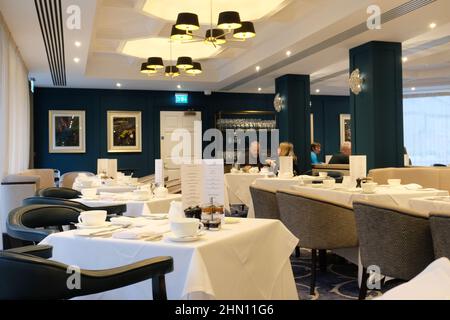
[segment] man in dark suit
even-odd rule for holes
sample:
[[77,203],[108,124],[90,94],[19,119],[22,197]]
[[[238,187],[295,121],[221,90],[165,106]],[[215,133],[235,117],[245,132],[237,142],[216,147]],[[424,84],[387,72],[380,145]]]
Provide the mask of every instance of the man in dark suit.
[[344,142],[341,147],[341,149],[340,153],[333,156],[330,161],[329,164],[349,164],[349,157],[352,153],[352,149],[351,144],[350,142]]

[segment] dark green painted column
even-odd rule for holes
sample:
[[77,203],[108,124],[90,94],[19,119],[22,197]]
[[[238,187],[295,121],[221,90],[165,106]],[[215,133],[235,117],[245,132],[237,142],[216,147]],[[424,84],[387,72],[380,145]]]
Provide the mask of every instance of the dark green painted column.
[[298,168],[301,174],[311,169],[310,150],[310,145],[311,141],[310,134],[310,117],[311,113],[310,98],[310,75],[285,75],[276,79],[276,91],[284,100],[284,106],[278,116],[278,125],[280,132],[280,143],[285,141],[293,143],[296,154],[298,158]]
[[350,105],[352,120],[352,146],[354,155],[367,155],[367,169],[390,167],[400,167],[404,166],[403,155],[404,142],[403,133],[403,95],[402,72],[402,50],[401,43],[381,42],[370,42],[350,50],[350,73],[358,68],[364,80],[361,93],[357,95],[350,93]]

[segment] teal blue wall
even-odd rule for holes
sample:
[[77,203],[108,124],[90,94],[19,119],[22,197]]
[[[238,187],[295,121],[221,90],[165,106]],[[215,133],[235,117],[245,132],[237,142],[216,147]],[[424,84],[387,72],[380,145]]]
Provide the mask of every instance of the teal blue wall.
[[[232,111],[251,110],[272,111],[274,95],[268,94],[246,94],[214,93],[210,96],[206,96],[201,92],[189,92],[189,105],[185,106],[174,105],[174,92],[161,91],[102,90],[37,88],[34,97],[34,147],[35,151],[34,160],[36,168],[56,168],[63,172],[84,170],[95,172],[97,158],[117,158],[119,162],[119,167],[135,169],[138,176],[143,176],[154,172],[154,159],[159,157],[160,152],[159,127],[159,111],[180,111],[191,109],[202,111],[203,128],[213,127],[215,114],[220,111]],[[69,110],[86,110],[86,154],[48,154],[48,110]],[[143,152],[127,154],[107,154],[106,115],[107,110],[118,110],[141,111],[143,124]],[[313,111],[316,114],[314,128],[316,140],[324,145],[325,154],[329,154],[339,151],[339,113],[348,113],[348,97],[311,96]]]
[[340,146],[340,114],[350,114],[350,102],[348,96],[330,96],[315,95],[311,96],[312,108],[312,112],[314,116],[314,141],[322,144],[322,152],[320,156],[320,161],[325,162],[325,155],[331,155],[339,152]]

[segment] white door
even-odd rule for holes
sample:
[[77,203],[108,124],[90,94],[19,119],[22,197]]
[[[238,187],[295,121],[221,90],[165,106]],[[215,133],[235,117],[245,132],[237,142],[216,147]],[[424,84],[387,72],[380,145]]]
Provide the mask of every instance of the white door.
[[[164,162],[165,174],[169,175],[169,180],[180,179],[180,165],[176,163],[172,157],[172,150],[180,141],[172,141],[171,137],[173,132],[178,129],[185,129],[190,133],[191,141],[190,140],[191,149],[190,154],[192,158],[201,158],[202,133],[194,135],[194,126],[195,122],[199,122],[201,129],[201,112],[190,112],[168,111],[162,111],[160,114],[160,124],[161,146],[161,158]],[[196,146],[200,146],[200,150],[193,148]],[[195,141],[196,138],[199,141]]]

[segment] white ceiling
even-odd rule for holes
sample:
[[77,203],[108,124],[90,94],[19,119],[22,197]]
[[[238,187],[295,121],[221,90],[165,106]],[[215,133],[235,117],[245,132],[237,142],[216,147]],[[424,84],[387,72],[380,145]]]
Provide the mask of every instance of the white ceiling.
[[[244,43],[230,43],[217,49],[201,43],[175,45],[173,56],[192,55],[203,63],[204,74],[195,78],[186,76],[170,79],[160,76],[147,77],[138,73],[145,56],[163,56],[167,61],[170,55],[168,37],[178,12],[187,11],[198,13],[202,24],[199,34],[204,34],[209,20],[209,1],[204,0],[186,1],[163,0],[62,0],[64,9],[73,4],[80,5],[82,17],[81,31],[65,29],[65,50],[68,88],[116,88],[116,83],[121,83],[123,89],[175,90],[180,83],[182,90],[211,91],[254,92],[274,93],[274,79],[284,74],[311,74],[312,93],[348,95],[347,83],[349,62],[348,53],[349,49],[369,41],[376,40],[402,42],[408,61],[404,63],[404,85],[406,94],[420,94],[432,92],[450,92],[450,0],[440,0],[383,24],[381,30],[365,30],[310,54],[308,50],[341,33],[365,22],[368,16],[366,9],[374,0],[214,0],[214,22],[219,11],[235,10],[240,12],[242,20],[254,20],[258,37]],[[51,76],[33,0],[0,0],[0,10],[23,56],[32,77],[36,79],[36,86],[52,87]],[[407,2],[408,0],[377,0],[383,13]],[[432,21],[438,26],[432,30],[429,26]],[[81,47],[75,47],[75,41],[81,42]],[[80,58],[80,63],[74,63],[73,58]],[[255,66],[261,66],[260,72],[256,72]],[[287,50],[291,51],[291,59],[286,54]],[[69,16],[63,11],[64,20]]]

